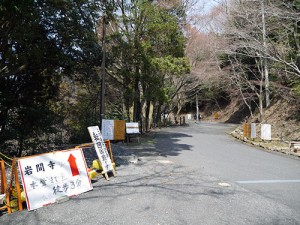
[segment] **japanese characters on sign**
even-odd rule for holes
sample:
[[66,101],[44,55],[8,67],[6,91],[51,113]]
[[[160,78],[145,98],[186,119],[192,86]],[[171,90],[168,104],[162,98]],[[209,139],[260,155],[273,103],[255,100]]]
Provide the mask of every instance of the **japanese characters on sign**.
[[114,140],[114,120],[107,120],[103,119],[102,122],[102,127],[101,132],[102,130],[102,136],[104,140]]
[[18,161],[19,170],[21,174],[24,189],[26,197],[27,209],[30,211],[55,202],[59,198],[63,196],[73,196],[91,190],[92,186],[89,178],[88,177],[86,163],[81,149],[74,149],[76,150],[60,151],[54,152],[30,157],[20,158]]
[[94,144],[95,149],[102,166],[103,170],[104,174],[105,173],[108,171],[112,171],[113,169],[112,163],[109,155],[107,150],[101,133],[98,126],[91,126],[93,127],[88,127],[88,130]]
[[106,140],[125,140],[125,120],[102,120],[102,128],[101,130],[103,139]]
[[139,123],[135,122],[129,122],[127,123],[126,124],[126,133],[129,134],[138,134],[140,133],[139,128]]

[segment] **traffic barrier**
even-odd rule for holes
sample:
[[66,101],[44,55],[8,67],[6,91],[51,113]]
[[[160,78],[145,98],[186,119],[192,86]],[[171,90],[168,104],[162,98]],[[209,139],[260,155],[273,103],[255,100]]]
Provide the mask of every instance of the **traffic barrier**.
[[[2,205],[4,202],[4,206],[0,207],[0,210],[7,210],[9,214],[17,209],[21,211],[23,210],[22,202],[21,197],[21,191],[16,164],[16,159],[12,159],[11,173],[11,177],[9,186],[7,186],[6,172],[4,164],[5,164],[4,160],[0,160],[1,176],[1,193],[3,200]],[[0,155],[4,156],[9,159],[9,158],[2,154]]]
[[[0,205],[0,210],[7,210],[8,213],[12,213],[16,210],[23,210],[22,202],[27,201],[25,191],[22,190],[20,186],[18,174],[18,170],[17,161],[20,159],[12,159],[0,152],[0,162],[1,182]],[[112,163],[112,171],[115,177],[116,175],[115,171],[116,167],[114,161],[113,151],[112,150],[112,146],[110,140],[105,140],[104,142]],[[11,168],[11,172],[10,181],[8,185],[6,175],[5,165],[6,165]],[[88,172],[88,176],[91,180],[97,176],[97,172],[91,168]],[[83,145],[76,146],[76,148],[84,148],[91,147],[94,143],[81,144]],[[12,161],[11,165],[6,161]],[[1,204],[1,199],[3,199],[3,204]],[[108,179],[108,177],[105,178]],[[101,167],[101,162],[100,165]],[[108,174],[103,174],[106,175]]]
[[[0,201],[0,210],[7,210],[8,213],[12,213],[16,210],[23,210],[23,206],[22,203],[26,201],[27,204],[27,196],[24,187],[24,191],[21,189],[19,181],[18,173],[18,169],[17,162],[20,160],[24,160],[24,158],[12,159],[0,152],[0,166],[1,178],[0,182],[1,186]],[[108,154],[107,156],[111,159],[112,165],[112,171],[115,177],[116,176],[114,158],[113,154],[112,147],[110,140],[105,140],[104,143]],[[95,169],[88,169],[88,177],[91,179],[95,178],[98,174]],[[83,148],[92,147],[93,143],[86,143],[88,144],[83,144],[79,146],[76,146],[76,148]],[[6,166],[11,168],[10,175],[11,175],[9,180],[7,180],[6,172],[5,168]],[[25,171],[21,169],[20,164],[19,167],[22,172],[21,174],[23,179],[24,172]],[[41,157],[44,155],[37,155],[39,156],[24,157],[27,158],[37,157]],[[107,181],[109,180],[106,173],[105,173]],[[3,203],[1,205],[1,199],[3,199]],[[12,163],[7,163],[12,160]],[[26,186],[31,186],[31,183],[28,185]],[[71,167],[71,163],[69,161],[70,165]],[[27,205],[28,210],[30,210]],[[103,175],[103,170],[102,173]]]
[[1,195],[0,204],[2,205],[4,202],[4,206],[0,207],[0,210],[7,210],[9,214],[11,213],[10,202],[10,198],[8,193],[7,184],[6,176],[6,172],[4,164],[4,160],[0,160],[1,178]]
[[0,152],[0,160],[3,160],[4,161],[4,165],[5,164],[9,167],[11,167],[11,165],[5,161],[5,159],[9,161],[12,161],[12,158],[9,157]]
[[12,210],[12,211],[17,210],[22,211],[23,209],[21,197],[21,191],[18,174],[17,159],[13,159],[12,161],[11,172],[11,176],[9,188],[9,197],[12,198],[13,196],[13,199],[10,199],[11,204],[14,203],[14,205],[10,205]]
[[[87,172],[87,168],[82,149],[68,149],[70,150],[55,151],[47,153],[36,155],[19,158],[18,161],[19,168],[26,197],[27,210],[30,211],[51,204],[63,201],[66,197],[77,195],[92,190],[93,188]],[[20,200],[22,200],[20,195]]]
[[88,171],[88,175],[90,179],[92,179],[96,178],[98,174],[97,173],[95,170],[89,168]]
[[[94,169],[102,171],[103,169],[101,163],[99,159],[94,159],[96,160],[93,160],[92,166]],[[112,163],[113,166],[116,171],[116,168],[115,163]]]

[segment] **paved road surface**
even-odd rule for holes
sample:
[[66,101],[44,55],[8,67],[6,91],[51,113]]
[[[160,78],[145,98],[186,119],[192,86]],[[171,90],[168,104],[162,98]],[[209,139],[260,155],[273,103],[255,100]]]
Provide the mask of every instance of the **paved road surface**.
[[155,134],[153,138],[145,138],[142,144],[132,144],[128,146],[121,144],[116,145],[114,149],[120,149],[124,155],[121,166],[117,168],[118,177],[105,181],[102,177],[93,183],[94,190],[72,198],[66,202],[55,204],[29,212],[25,211],[2,215],[0,219],[0,224],[26,224],[30,225],[51,224],[99,224],[103,225],[107,224],[178,225],[186,224],[190,225],[197,224],[217,225],[228,224],[240,225],[247,224],[300,224],[300,160],[282,155],[270,153],[239,143],[225,133],[235,128],[233,125],[202,123],[192,123],[187,127],[175,127],[165,128]]

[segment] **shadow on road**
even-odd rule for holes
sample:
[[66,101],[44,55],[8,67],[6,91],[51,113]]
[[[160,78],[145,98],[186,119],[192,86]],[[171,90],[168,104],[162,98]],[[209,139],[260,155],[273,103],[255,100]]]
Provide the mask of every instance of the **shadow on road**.
[[116,148],[122,148],[124,153],[125,152],[130,155],[134,155],[137,157],[158,156],[162,156],[166,157],[171,156],[175,156],[179,155],[183,151],[190,151],[192,146],[187,144],[180,144],[180,140],[185,137],[193,137],[182,132],[175,132],[172,128],[172,133],[165,131],[160,131],[153,134],[147,134],[143,135],[141,139],[141,143],[129,143],[129,145],[124,145],[112,146],[115,147],[117,152],[119,150]]

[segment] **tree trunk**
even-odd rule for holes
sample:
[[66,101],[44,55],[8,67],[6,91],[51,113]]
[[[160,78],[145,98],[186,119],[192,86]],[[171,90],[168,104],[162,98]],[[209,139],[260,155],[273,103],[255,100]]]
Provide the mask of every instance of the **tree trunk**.
[[21,137],[19,139],[19,146],[17,154],[18,157],[21,157],[22,155],[23,149],[24,145],[23,147],[24,143],[24,139],[25,138]]
[[139,81],[140,81],[139,70],[138,66],[136,66],[136,70],[134,88],[134,105],[133,116],[133,120],[134,122],[138,122],[140,120],[141,106],[140,98]]
[[159,103],[158,102],[157,109],[155,120],[158,127],[162,126],[161,125],[161,104]]
[[145,124],[145,129],[147,133],[149,131],[150,123],[150,107],[151,103],[150,101],[146,101],[146,114],[145,121],[146,119]]
[[260,83],[260,87],[259,100],[259,106],[260,118],[260,122],[264,121],[263,120],[263,78],[262,78]]

